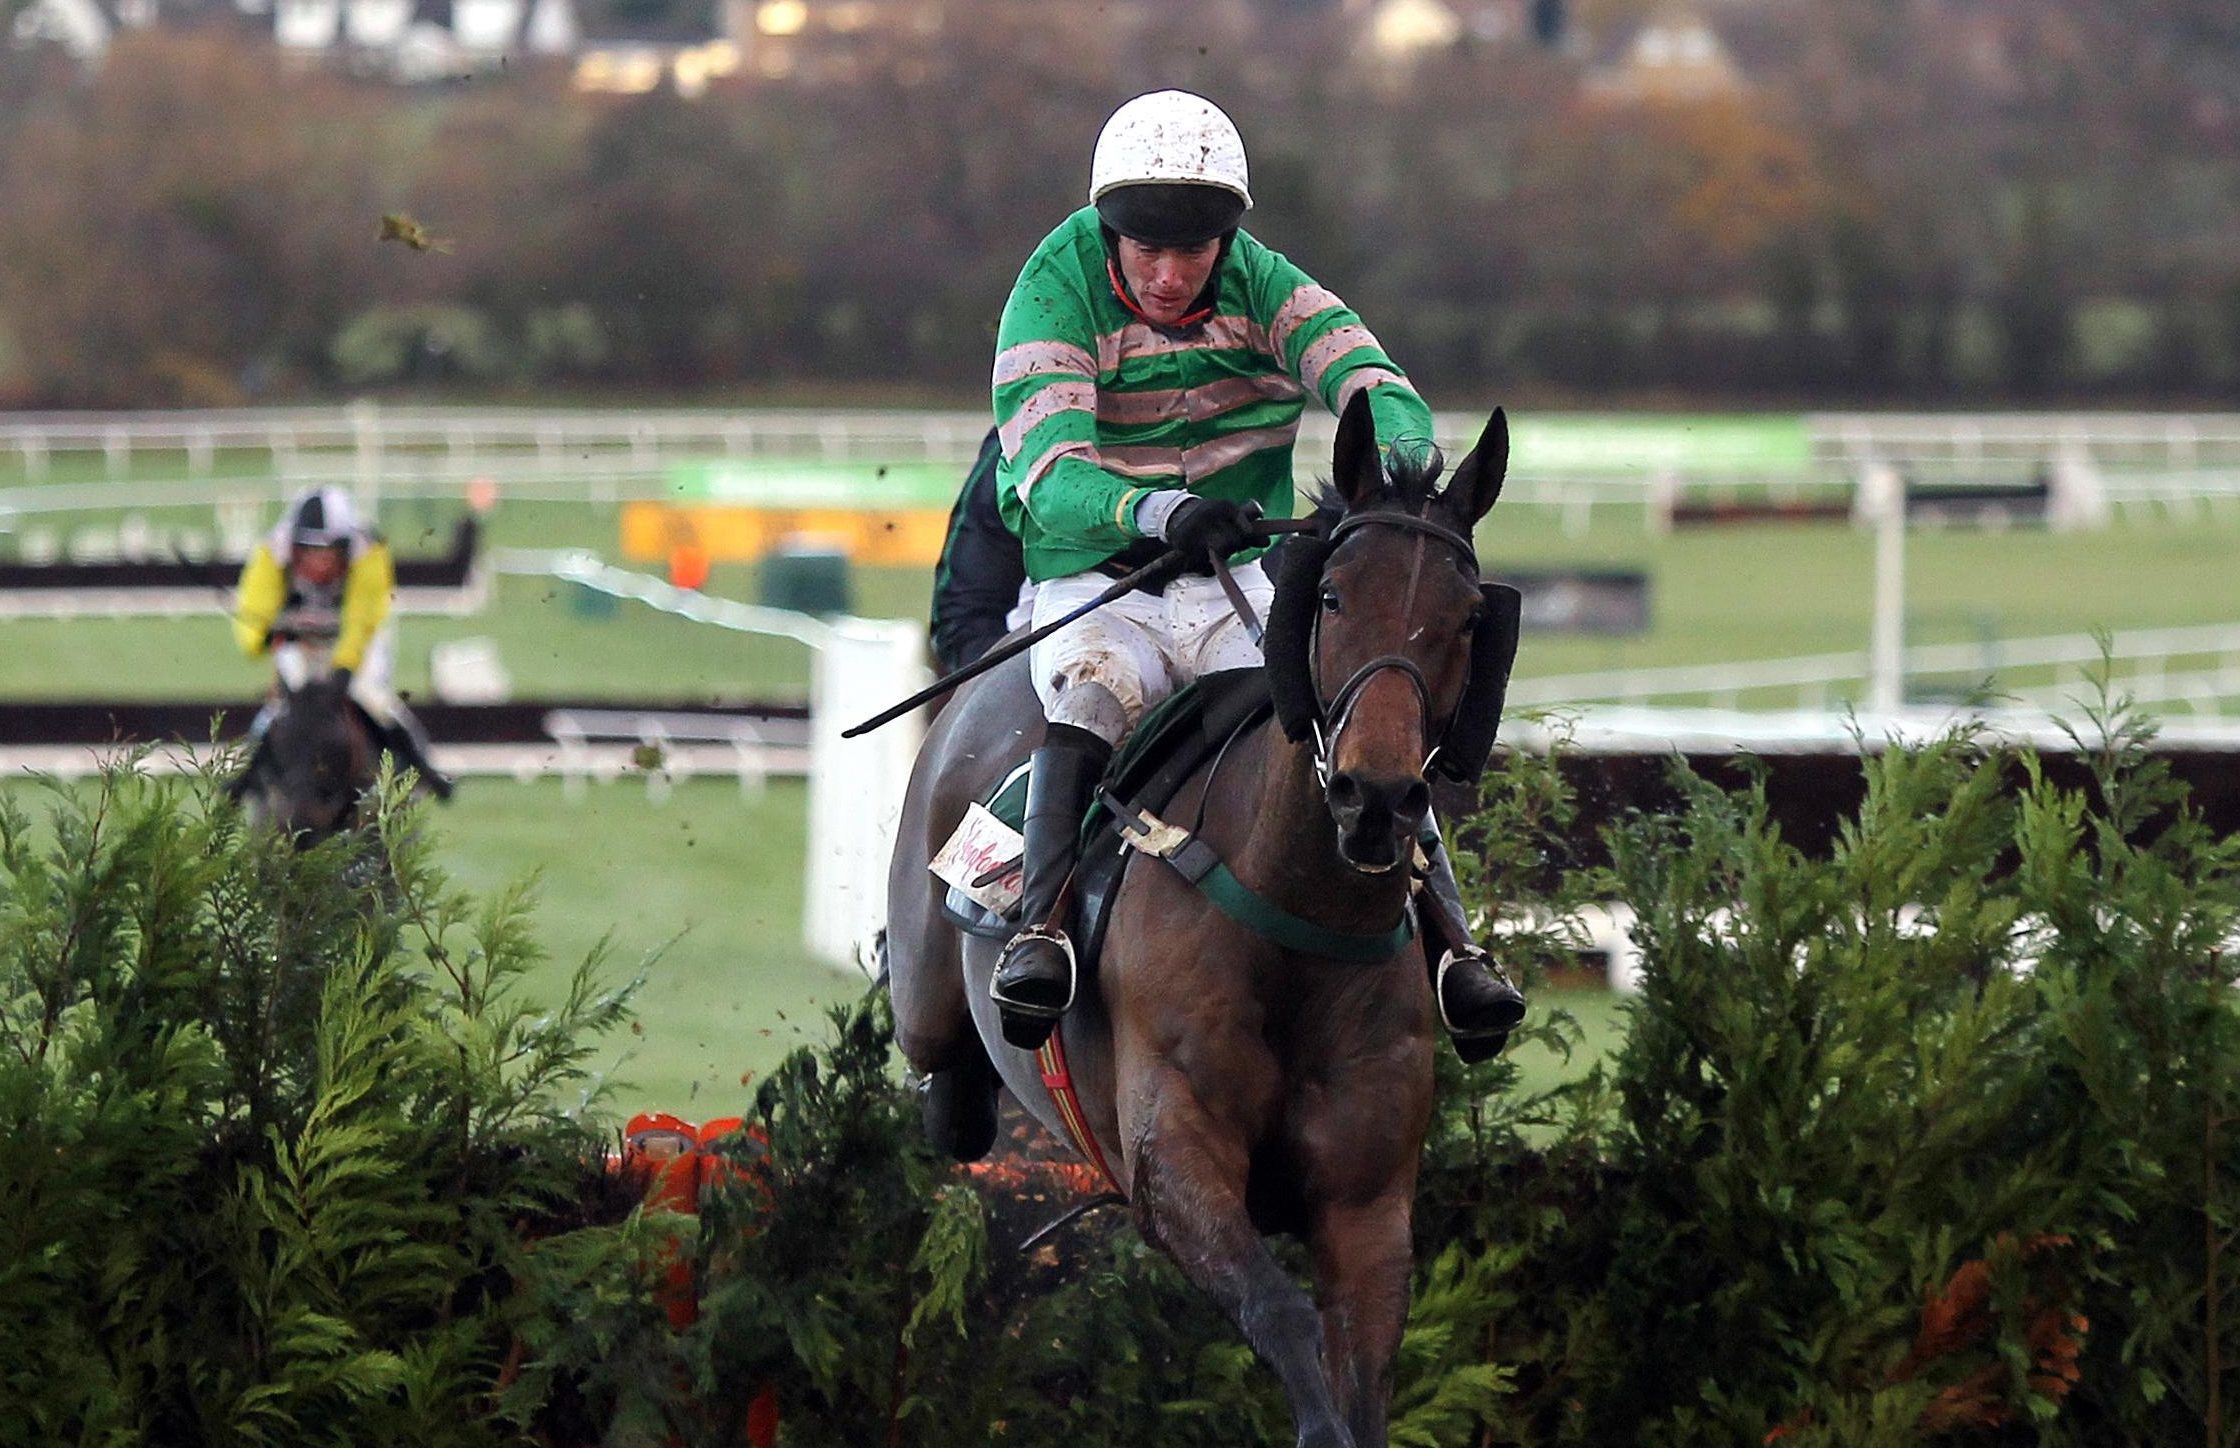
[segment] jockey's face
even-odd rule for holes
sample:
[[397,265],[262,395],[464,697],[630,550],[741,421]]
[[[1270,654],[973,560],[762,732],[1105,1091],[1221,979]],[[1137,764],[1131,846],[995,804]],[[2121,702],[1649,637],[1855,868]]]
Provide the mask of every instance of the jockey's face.
[[1182,319],[1205,286],[1222,250],[1218,238],[1188,246],[1155,246],[1124,237],[1118,240],[1118,260],[1123,278],[1143,313],[1155,322],[1168,326]]
[[292,550],[290,567],[297,580],[314,587],[322,587],[333,584],[347,571],[343,548],[335,545],[312,546],[299,544]]

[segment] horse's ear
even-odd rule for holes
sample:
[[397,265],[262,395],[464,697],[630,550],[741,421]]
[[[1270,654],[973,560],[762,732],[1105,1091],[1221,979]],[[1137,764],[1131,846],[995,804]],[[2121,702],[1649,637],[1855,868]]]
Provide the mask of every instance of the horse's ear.
[[1477,443],[1456,470],[1443,496],[1466,529],[1474,526],[1494,505],[1500,496],[1505,478],[1509,452],[1509,437],[1504,411],[1496,408]]
[[1382,487],[1383,471],[1378,455],[1374,418],[1371,411],[1367,387],[1356,392],[1344,409],[1338,425],[1333,462],[1333,484],[1350,509],[1365,507]]

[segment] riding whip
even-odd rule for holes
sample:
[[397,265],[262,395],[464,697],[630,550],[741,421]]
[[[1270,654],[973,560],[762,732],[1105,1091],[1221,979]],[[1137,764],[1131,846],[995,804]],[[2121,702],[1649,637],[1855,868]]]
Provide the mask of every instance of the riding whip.
[[[1009,660],[1058,630],[1155,580],[1162,583],[1188,566],[1188,557],[1172,551],[1116,579],[1106,590],[1061,617],[1001,645],[889,708],[842,732],[841,738],[854,738],[879,728]],[[1316,526],[1312,520],[1255,520],[1254,532],[1272,535],[1309,531]]]

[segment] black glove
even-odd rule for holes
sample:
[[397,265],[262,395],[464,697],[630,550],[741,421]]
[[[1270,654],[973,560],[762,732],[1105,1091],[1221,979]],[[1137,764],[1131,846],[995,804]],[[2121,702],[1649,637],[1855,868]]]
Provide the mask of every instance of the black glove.
[[1190,561],[1184,571],[1210,575],[1214,559],[1223,559],[1255,542],[1256,513],[1237,503],[1215,498],[1193,497],[1179,504],[1165,522],[1163,541]]
[[353,670],[347,667],[335,666],[330,671],[330,676],[340,690],[346,693],[353,679]]

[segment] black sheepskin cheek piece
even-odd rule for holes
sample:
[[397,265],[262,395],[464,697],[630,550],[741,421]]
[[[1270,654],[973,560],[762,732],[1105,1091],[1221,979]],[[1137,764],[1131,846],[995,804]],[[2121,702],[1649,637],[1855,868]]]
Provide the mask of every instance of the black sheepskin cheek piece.
[[1441,743],[1434,771],[1455,782],[1474,784],[1484,770],[1495,740],[1505,702],[1506,687],[1517,649],[1521,622],[1521,592],[1506,583],[1480,584],[1486,611],[1472,638],[1469,681]]
[[1309,656],[1318,604],[1321,572],[1331,546],[1328,541],[1307,533],[1289,537],[1278,552],[1276,586],[1263,638],[1264,657],[1275,713],[1287,737],[1295,743],[1306,738],[1318,710]]

